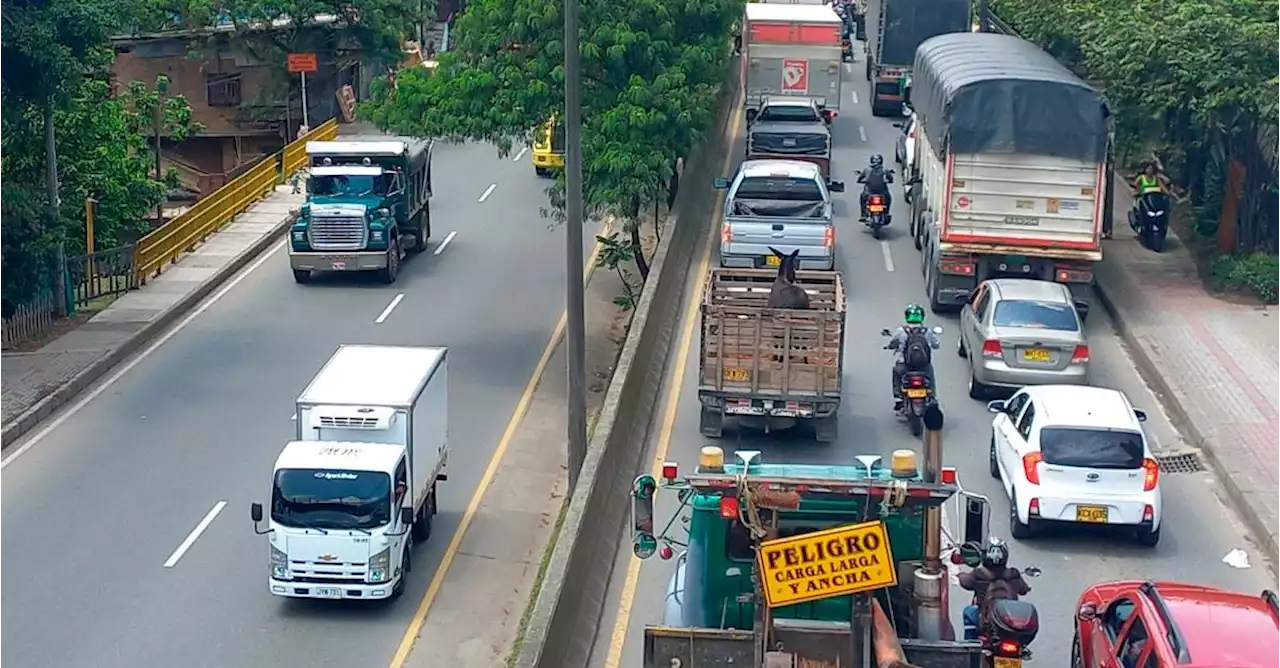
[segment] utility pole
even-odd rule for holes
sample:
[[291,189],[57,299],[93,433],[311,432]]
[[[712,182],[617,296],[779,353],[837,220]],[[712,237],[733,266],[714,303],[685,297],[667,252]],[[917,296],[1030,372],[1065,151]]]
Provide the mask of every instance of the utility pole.
[[585,342],[583,230],[584,222],[582,176],[579,20],[579,0],[565,0],[565,119],[566,141],[565,177],[566,217],[566,288],[568,392],[568,455],[570,494],[576,485],[587,453]]
[[[54,230],[60,221],[60,204],[54,121],[54,99],[51,94],[45,101],[44,116],[44,132],[46,159],[46,175],[48,230]],[[59,317],[66,317],[68,313],[66,274],[66,263],[62,239],[59,233],[55,256],[54,279],[54,294],[55,314]]]

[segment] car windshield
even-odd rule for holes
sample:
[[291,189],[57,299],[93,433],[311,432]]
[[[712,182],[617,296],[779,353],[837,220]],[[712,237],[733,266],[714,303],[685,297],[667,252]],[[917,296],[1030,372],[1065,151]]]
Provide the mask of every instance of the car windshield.
[[778,106],[765,106],[756,120],[766,122],[811,122],[821,120],[812,107],[797,105],[782,105]]
[[1137,432],[1076,428],[1047,427],[1040,431],[1040,450],[1046,464],[1061,466],[1106,469],[1129,470],[1143,468],[1144,453],[1143,436]]
[[322,196],[347,195],[359,196],[370,195],[384,195],[388,193],[392,180],[392,174],[383,174],[378,176],[362,175],[336,175],[314,176],[309,180],[309,187],[311,194]]
[[804,178],[776,177],[748,177],[741,181],[735,195],[739,199],[781,200],[818,202],[823,201],[823,192],[816,180]]
[[276,473],[272,493],[271,516],[273,521],[286,526],[332,529],[368,529],[385,525],[391,520],[391,479],[387,473],[366,471],[302,469],[282,469]]
[[1065,304],[1025,300],[1001,300],[996,305],[993,318],[994,325],[998,327],[1014,327],[1073,332],[1079,330],[1079,324],[1073,306]]

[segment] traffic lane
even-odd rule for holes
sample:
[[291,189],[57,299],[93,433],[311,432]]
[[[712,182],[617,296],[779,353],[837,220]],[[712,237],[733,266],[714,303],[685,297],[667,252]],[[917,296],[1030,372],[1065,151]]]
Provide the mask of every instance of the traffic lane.
[[[563,284],[562,262],[547,267],[538,258],[563,248],[563,239],[541,225],[535,209],[523,215],[508,209],[489,223],[489,234],[472,246],[480,251],[518,245],[528,256],[523,279],[498,291],[473,278],[491,274],[493,267],[443,255],[430,258],[440,275],[406,275],[396,285],[383,287],[360,282],[297,286],[289,279],[284,254],[280,250],[207,311],[10,466],[3,473],[8,565],[30,575],[5,591],[13,614],[5,616],[6,656],[53,666],[191,662],[191,646],[219,647],[222,654],[206,654],[208,665],[258,665],[303,643],[317,651],[316,664],[343,665],[392,652],[433,567],[492,450],[503,415],[510,411],[558,317],[561,304],[543,288],[555,280],[529,281],[528,277],[552,274]],[[450,483],[443,486],[437,537],[416,555],[420,567],[404,603],[356,612],[364,620],[397,619],[381,635],[339,636],[323,625],[299,627],[265,591],[263,540],[250,533],[243,509],[268,491],[270,467],[281,445],[293,436],[292,400],[337,345],[346,342],[450,344],[454,411]],[[230,503],[173,569],[160,567],[196,523],[221,499]],[[406,288],[423,303],[406,299],[382,325],[373,323],[389,297]],[[63,545],[68,534],[97,549],[18,551],[16,545]],[[465,184],[437,188],[445,211]],[[94,499],[95,511],[86,518],[66,500]],[[246,622],[254,632],[247,639],[230,633]],[[551,305],[542,318],[531,318],[531,305]],[[78,639],[75,643],[57,642],[63,628]],[[200,572],[201,558],[216,564],[212,574]],[[186,598],[202,601],[196,610],[181,605]],[[459,213],[478,219],[482,213],[459,207]],[[319,615],[341,613],[340,609],[322,608]]]

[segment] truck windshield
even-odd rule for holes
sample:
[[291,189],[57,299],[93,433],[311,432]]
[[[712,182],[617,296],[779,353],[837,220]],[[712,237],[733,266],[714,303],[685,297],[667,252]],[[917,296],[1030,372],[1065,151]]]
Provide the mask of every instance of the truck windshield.
[[391,520],[391,477],[386,473],[367,471],[302,469],[282,469],[276,473],[272,493],[271,517],[274,522],[285,526],[330,529],[369,529],[385,525]]
[[[827,514],[823,516],[811,517],[800,515],[784,514],[779,518],[777,538],[785,538],[802,535],[851,523],[856,520],[852,516]],[[733,561],[750,562],[755,559],[755,550],[750,533],[742,523],[736,520],[728,524],[728,533],[726,541],[726,549],[728,558]]]
[[337,175],[315,176],[309,180],[309,187],[311,194],[322,196],[347,195],[359,196],[374,195],[384,195],[388,193],[392,182],[392,174],[383,174],[378,176],[360,175]]
[[793,201],[820,202],[824,200],[822,189],[815,180],[806,178],[774,177],[748,177],[742,180],[734,196],[739,199],[782,200]]

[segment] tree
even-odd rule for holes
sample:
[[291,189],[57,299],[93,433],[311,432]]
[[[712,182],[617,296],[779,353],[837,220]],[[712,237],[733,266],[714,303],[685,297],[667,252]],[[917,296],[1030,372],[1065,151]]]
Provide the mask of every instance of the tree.
[[[648,267],[640,250],[640,215],[645,206],[664,198],[676,161],[701,140],[714,118],[717,99],[730,55],[730,28],[743,9],[740,0],[635,0],[630,2],[588,3],[581,8],[583,202],[590,215],[612,214],[624,222],[631,246],[630,253],[615,253],[610,256],[634,258],[642,279]],[[434,73],[419,67],[399,72],[393,82],[382,82],[361,112],[382,127],[398,133],[436,138],[493,142],[505,156],[515,144],[528,142],[533,131],[549,118],[563,116],[564,89],[562,4],[556,0],[475,0],[455,24],[451,51],[443,54]],[[563,177],[550,186],[548,216],[562,221]]]

